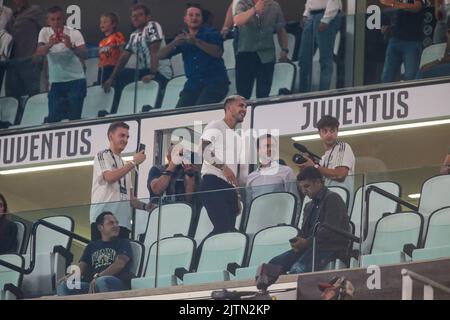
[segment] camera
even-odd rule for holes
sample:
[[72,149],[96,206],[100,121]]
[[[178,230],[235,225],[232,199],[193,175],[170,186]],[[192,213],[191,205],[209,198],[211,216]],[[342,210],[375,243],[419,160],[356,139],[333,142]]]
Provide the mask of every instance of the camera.
[[308,161],[300,154],[295,154],[293,157],[292,161],[297,164],[302,164]]

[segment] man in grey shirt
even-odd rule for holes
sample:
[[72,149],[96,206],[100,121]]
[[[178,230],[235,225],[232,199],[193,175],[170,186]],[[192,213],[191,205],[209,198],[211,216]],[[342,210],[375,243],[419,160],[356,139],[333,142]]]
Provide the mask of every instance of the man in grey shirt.
[[250,100],[254,83],[256,79],[256,97],[261,98],[268,97],[270,93],[276,59],[275,46],[273,38],[274,30],[277,33],[280,46],[282,49],[279,61],[288,61],[288,40],[283,13],[280,6],[276,1],[270,0],[239,0],[236,5],[234,15],[234,23],[239,29],[239,35],[236,62],[236,86],[238,94]]

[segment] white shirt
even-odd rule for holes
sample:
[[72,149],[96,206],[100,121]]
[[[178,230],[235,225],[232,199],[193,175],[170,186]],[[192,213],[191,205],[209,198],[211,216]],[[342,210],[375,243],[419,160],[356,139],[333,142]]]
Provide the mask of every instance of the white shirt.
[[105,211],[109,211],[113,213],[119,221],[119,225],[128,229],[131,230],[131,208],[129,200],[130,198],[131,178],[129,173],[114,183],[107,183],[103,177],[103,172],[119,169],[123,167],[124,163],[121,157],[114,154],[111,150],[107,149],[97,153],[94,159],[93,174],[91,197],[90,222],[94,223],[98,215]]
[[[85,77],[83,66],[80,60],[71,49],[67,48],[64,43],[58,43],[51,47],[48,56],[47,54],[49,69],[49,79],[50,83],[67,82],[75,80],[84,79]],[[78,47],[85,44],[82,34],[78,30],[64,26],[64,34],[69,35],[72,45]],[[51,36],[55,33],[51,27],[44,27],[39,34],[39,43],[47,44]]]
[[307,0],[305,6],[305,10],[303,16],[309,17],[311,11],[326,9],[324,15],[321,22],[329,23],[338,13],[342,8],[342,4],[341,0]]
[[[216,120],[208,124],[205,128],[201,137],[201,140],[212,142],[205,150],[212,149],[209,150],[213,151],[217,164],[225,164],[232,170],[237,178],[237,173],[238,165],[240,162],[242,143],[241,138],[236,132],[236,131],[228,127],[224,120]],[[203,156],[203,163],[201,172],[202,176],[209,174],[214,175],[228,182],[224,175],[222,170],[208,162],[208,157],[209,153],[205,152]]]
[[0,30],[2,30],[6,29],[7,26],[10,21],[12,20],[13,14],[12,10],[8,7],[1,5],[0,6]]

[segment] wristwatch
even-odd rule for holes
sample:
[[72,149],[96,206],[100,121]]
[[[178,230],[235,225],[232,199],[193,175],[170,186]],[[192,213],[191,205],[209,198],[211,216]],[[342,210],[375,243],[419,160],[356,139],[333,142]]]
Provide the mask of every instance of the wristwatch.
[[289,53],[289,49],[285,48],[282,48],[281,51],[285,52],[287,55]]

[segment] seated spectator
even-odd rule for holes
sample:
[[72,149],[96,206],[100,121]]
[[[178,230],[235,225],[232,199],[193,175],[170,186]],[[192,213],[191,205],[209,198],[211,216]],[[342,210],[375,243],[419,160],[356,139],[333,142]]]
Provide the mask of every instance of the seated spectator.
[[444,162],[441,168],[440,173],[444,175],[450,174],[450,148],[449,151],[445,158]]
[[167,58],[181,53],[183,57],[185,72],[187,79],[176,108],[217,103],[224,99],[228,92],[229,82],[222,56],[223,54],[223,40],[219,32],[214,29],[203,25],[202,11],[199,7],[190,5],[186,10],[184,20],[188,30],[180,34],[166,47],[160,50],[159,55],[160,58]]
[[445,51],[445,53],[443,57],[424,65],[420,70],[417,75],[417,79],[429,78],[438,77],[450,76],[450,16],[447,22],[447,45]]
[[13,39],[10,34],[10,29],[13,19],[13,14],[12,10],[8,7],[3,5],[3,1],[0,1],[0,88],[2,87],[3,79],[5,71],[7,67],[6,61],[10,55],[13,42]]
[[[301,171],[298,177],[299,185],[303,193],[312,199],[305,207],[303,223],[299,235],[291,240],[292,249],[272,259],[269,263],[281,266],[284,273],[288,273],[292,274],[310,272],[312,271],[313,239],[315,227],[317,223],[324,223],[346,232],[349,232],[349,221],[346,206],[341,197],[337,194],[328,190],[324,185],[323,178],[319,170],[313,167],[307,167]],[[319,228],[316,234],[316,258],[315,271],[323,269],[329,262],[334,260],[343,252],[345,252],[349,243],[347,239],[327,229]]]
[[435,17],[437,21],[433,37],[433,43],[435,44],[439,43],[443,43],[447,41],[447,19],[450,18],[450,0],[435,0]]
[[270,133],[257,138],[257,148],[260,164],[257,169],[248,176],[246,184],[247,188],[246,190],[248,203],[250,204],[251,200],[262,194],[276,192],[289,192],[295,195],[299,199],[295,175],[292,169],[285,165],[281,165],[279,162],[277,149],[278,147],[276,139]]
[[129,240],[118,238],[120,228],[117,220],[111,212],[104,212],[97,217],[96,224],[101,236],[101,240],[90,242],[85,249],[80,260],[78,265],[81,279],[76,279],[76,273],[69,274],[59,280],[56,293],[60,296],[118,291],[129,290],[131,286],[131,279],[134,276],[129,269],[132,258],[132,252]]
[[[48,79],[51,86],[48,94],[49,108],[48,122],[58,122],[64,119],[75,120],[81,118],[82,108],[87,89],[86,79],[82,61],[87,58],[87,51],[84,39],[82,35],[78,30],[65,26],[65,15],[63,11],[60,7],[55,6],[48,10],[47,20],[49,26],[42,29],[39,34],[38,47],[36,53],[37,56],[46,56],[48,63]],[[64,105],[68,102],[68,106]]]
[[[118,105],[123,87],[137,79],[145,83],[148,83],[153,80],[157,81],[162,89],[165,87],[169,79],[172,79],[172,72],[171,65],[169,60],[159,60],[158,55],[159,49],[165,46],[165,39],[161,25],[157,22],[152,20],[150,9],[143,4],[139,3],[131,7],[131,16],[132,24],[136,29],[130,36],[130,38],[123,51],[110,77],[104,83],[105,92],[108,92],[113,84],[115,89],[115,97],[113,111],[115,112]],[[124,68],[133,54],[137,57],[136,65],[131,68]]]
[[118,16],[114,13],[106,13],[101,15],[100,20],[100,27],[101,31],[106,37],[99,42],[99,57],[98,84],[102,85],[111,75],[122,53],[122,49],[125,44],[125,37],[122,33],[117,31],[119,21]]
[[8,211],[7,203],[5,198],[0,192],[0,255],[7,254],[16,253],[17,247],[17,226],[14,222],[10,221],[7,215]]
[[422,28],[424,16],[424,9],[426,5],[426,0],[409,0],[402,2],[398,2],[394,0],[380,0],[381,4],[397,10],[394,15],[390,26],[382,26],[382,32],[389,33],[391,37],[388,44],[383,72],[381,81],[384,83],[393,82],[403,63],[405,71],[404,76],[404,80],[414,80],[419,68],[422,50]]
[[[197,173],[194,168],[194,165],[190,163],[190,159],[183,158],[183,151],[181,145],[170,145],[166,156],[169,163],[164,166],[154,166],[150,169],[148,177],[147,185],[152,203],[158,204],[159,198],[163,196],[170,202],[179,201],[184,202],[182,201],[192,202],[192,196],[190,194],[195,192],[199,178]],[[176,160],[172,158],[173,154],[178,156]],[[178,155],[173,152],[179,152]]]

